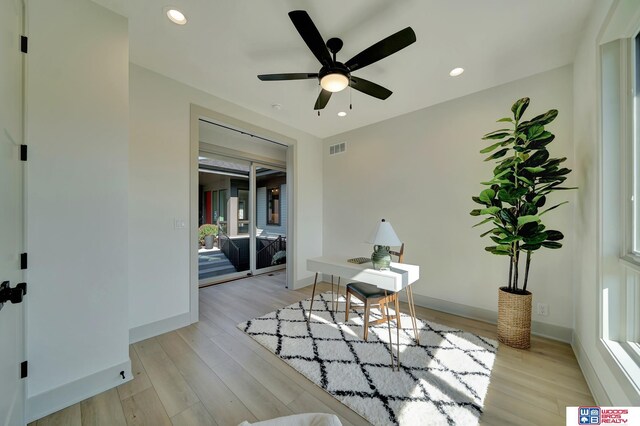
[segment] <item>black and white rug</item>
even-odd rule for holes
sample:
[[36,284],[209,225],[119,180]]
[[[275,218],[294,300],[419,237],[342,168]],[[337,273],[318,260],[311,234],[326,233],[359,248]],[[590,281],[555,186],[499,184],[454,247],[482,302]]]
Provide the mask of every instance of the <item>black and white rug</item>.
[[[363,310],[352,311],[348,322],[344,323],[345,305],[342,295],[335,314],[331,309],[331,292],[315,296],[310,325],[307,321],[310,298],[238,325],[246,333],[337,399],[375,425],[477,425],[481,414],[498,345],[496,341],[431,322],[418,319],[420,345],[415,342],[410,316],[403,314],[401,318],[400,345],[400,371],[392,371],[388,342],[389,335],[386,323],[369,327],[368,343],[363,340]],[[392,320],[392,336],[395,354],[396,330]],[[380,311],[373,309],[372,317],[380,317]],[[352,305],[357,306],[357,299],[352,299]]]

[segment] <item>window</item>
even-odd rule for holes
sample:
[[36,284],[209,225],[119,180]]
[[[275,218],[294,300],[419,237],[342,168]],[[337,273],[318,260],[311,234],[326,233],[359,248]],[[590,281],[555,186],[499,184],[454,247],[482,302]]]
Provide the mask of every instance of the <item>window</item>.
[[628,378],[640,386],[640,270],[640,99],[637,92],[640,82],[638,75],[640,69],[640,36],[627,39],[621,39],[602,45],[601,52],[602,148],[601,230],[600,299],[599,306],[601,352],[612,358],[610,365],[621,367],[618,382],[628,389]]
[[281,190],[280,186],[273,188],[267,188],[267,225],[280,225],[280,196]]

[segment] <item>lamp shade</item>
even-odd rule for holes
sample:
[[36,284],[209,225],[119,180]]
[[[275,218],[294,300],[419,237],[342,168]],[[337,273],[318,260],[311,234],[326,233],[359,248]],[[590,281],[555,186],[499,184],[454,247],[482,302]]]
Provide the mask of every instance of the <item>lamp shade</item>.
[[390,223],[382,219],[377,228],[371,237],[368,242],[375,245],[390,246],[400,246],[402,243],[398,237]]

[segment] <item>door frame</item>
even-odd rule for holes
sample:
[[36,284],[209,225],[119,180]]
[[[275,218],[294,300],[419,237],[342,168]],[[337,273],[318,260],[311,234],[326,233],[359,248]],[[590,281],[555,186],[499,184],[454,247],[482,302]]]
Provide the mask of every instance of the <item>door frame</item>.
[[[198,154],[200,150],[199,129],[199,120],[203,119],[235,130],[254,135],[283,144],[287,146],[286,160],[287,208],[287,253],[286,288],[293,288],[296,269],[295,258],[295,247],[297,246],[295,238],[295,174],[297,170],[295,162],[296,140],[286,136],[249,123],[194,104],[190,104],[190,143],[189,214],[189,226],[190,236],[189,240],[190,268],[189,278],[190,318],[192,323],[199,321],[199,305],[198,254],[196,248],[196,243],[198,239]],[[249,153],[243,153],[222,147],[216,147],[216,153],[227,156],[242,154],[248,155],[251,160],[257,163],[282,167],[282,164],[274,164],[272,159]],[[250,214],[255,214],[253,208],[250,208]]]

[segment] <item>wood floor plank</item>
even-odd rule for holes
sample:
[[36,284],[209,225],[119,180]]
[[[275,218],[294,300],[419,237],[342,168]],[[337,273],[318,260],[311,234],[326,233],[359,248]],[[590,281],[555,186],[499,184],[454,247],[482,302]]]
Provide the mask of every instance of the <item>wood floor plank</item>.
[[201,402],[190,407],[186,410],[178,414],[171,419],[173,426],[216,426],[217,424],[205,408]]
[[128,426],[141,426],[146,425],[169,426],[172,424],[154,388],[147,388],[147,389],[137,393],[129,398],[122,400],[122,404],[125,416]]
[[50,415],[31,424],[41,426],[80,426],[82,423],[80,402]]
[[131,362],[131,367],[133,379],[117,387],[118,393],[121,400],[126,399],[153,386],[152,385],[145,370],[144,369],[137,354],[132,345],[129,348],[129,354]]
[[257,419],[242,402],[187,344],[175,331],[158,337],[161,344],[182,374],[199,397],[202,403],[213,419],[220,425],[237,425],[243,421],[255,422]]
[[164,351],[155,338],[151,338],[134,344],[134,347],[165,409],[168,416],[171,417],[198,402],[199,398],[184,379],[172,361]]
[[234,339],[229,334],[223,334],[210,340],[231,357],[234,361],[238,363],[255,379],[274,394],[283,404],[287,405],[299,396],[304,390],[278,370],[273,368],[270,364],[251,350],[247,350],[246,346]]
[[113,388],[81,402],[81,421],[83,426],[126,426],[126,421],[116,388]]
[[369,423],[365,419],[360,417],[356,423],[352,423],[345,418],[341,416],[329,407],[313,396],[305,391],[287,405],[294,413],[298,414],[314,412],[317,413],[324,413],[337,415],[343,426],[369,425]]

